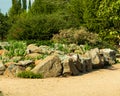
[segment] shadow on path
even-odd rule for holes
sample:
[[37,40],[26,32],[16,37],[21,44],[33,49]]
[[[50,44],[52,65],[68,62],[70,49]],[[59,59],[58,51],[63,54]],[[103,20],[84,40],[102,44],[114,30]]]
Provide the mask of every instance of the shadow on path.
[[1,90],[0,92],[0,96],[4,96]]
[[119,67],[109,66],[104,67],[106,68],[102,68],[105,69],[114,71],[115,70],[119,70],[120,68]]

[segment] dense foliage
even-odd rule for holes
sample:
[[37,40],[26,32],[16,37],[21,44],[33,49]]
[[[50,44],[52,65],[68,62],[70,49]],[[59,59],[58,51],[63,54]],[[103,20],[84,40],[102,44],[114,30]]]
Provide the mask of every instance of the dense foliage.
[[6,16],[4,16],[0,11],[0,39],[2,40],[6,38],[6,36],[4,35],[6,35],[9,28],[9,26],[7,22],[8,17]]
[[[106,41],[110,44],[117,44],[120,40],[120,27],[119,29],[120,23],[120,0],[35,0],[31,5],[31,0],[27,1],[28,0],[12,0],[12,6],[9,11],[8,14],[7,23],[8,23],[10,27],[9,28],[8,35],[7,35],[9,39],[26,40],[50,40],[53,36],[55,34],[60,32],[60,30],[74,28],[79,28],[82,26],[88,29],[89,32],[96,33],[100,36],[102,41]],[[4,31],[0,31],[5,37],[6,35],[6,27],[4,27],[5,33]],[[3,20],[7,21],[4,19],[3,19]],[[4,24],[1,25],[4,26]]]

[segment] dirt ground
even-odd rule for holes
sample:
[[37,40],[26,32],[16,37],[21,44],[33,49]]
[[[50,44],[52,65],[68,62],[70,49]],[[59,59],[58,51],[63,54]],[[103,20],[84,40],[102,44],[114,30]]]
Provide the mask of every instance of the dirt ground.
[[5,96],[120,96],[120,64],[117,64],[110,68],[106,69],[102,69],[85,74],[80,76],[70,77],[51,78],[43,79],[28,79],[12,78],[8,78],[1,76],[0,79],[0,91],[2,91],[4,95]]

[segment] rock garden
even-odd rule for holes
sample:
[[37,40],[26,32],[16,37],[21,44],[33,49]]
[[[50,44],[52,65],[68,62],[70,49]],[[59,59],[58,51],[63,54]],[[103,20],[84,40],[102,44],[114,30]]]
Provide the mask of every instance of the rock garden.
[[[25,42],[21,41],[11,41],[9,42],[0,42],[0,48],[1,46],[0,55],[0,75],[3,75],[7,77],[14,77],[33,78],[46,78],[50,77],[69,76],[75,76],[83,74],[87,72],[90,72],[95,69],[104,68],[105,66],[109,66],[118,62],[119,62],[119,55],[116,55],[117,52],[116,51],[109,48],[99,49],[100,48],[96,48],[88,49],[86,45],[82,45],[70,44],[69,45],[65,44],[55,43],[50,46],[45,45],[41,45],[39,46],[35,44],[31,44],[27,45]],[[117,56],[117,60],[116,58]]]

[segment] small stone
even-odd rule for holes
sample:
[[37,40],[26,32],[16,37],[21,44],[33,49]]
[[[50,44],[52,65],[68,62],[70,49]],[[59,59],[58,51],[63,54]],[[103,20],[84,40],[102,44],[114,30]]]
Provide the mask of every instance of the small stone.
[[32,53],[28,54],[24,57],[27,58],[37,59],[38,57],[42,57],[42,55],[38,53]]
[[27,50],[26,50],[28,54],[31,53],[40,53],[41,51],[41,49],[37,46],[35,44],[31,44],[27,46]]
[[33,61],[31,60],[27,60],[23,61],[19,61],[16,65],[23,66],[29,65],[33,63]]

